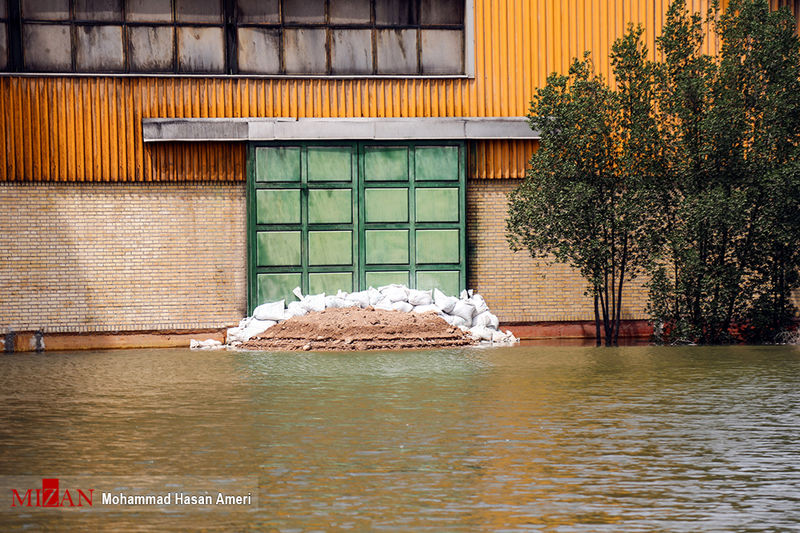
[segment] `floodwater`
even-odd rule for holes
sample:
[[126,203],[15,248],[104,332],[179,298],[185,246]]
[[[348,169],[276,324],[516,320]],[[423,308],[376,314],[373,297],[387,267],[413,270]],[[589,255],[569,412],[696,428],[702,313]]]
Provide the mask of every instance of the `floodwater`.
[[[220,530],[563,531],[780,531],[800,529],[800,350],[796,347],[632,347],[616,348],[534,347],[362,353],[272,353],[171,350],[140,350],[0,355],[0,530]],[[177,489],[251,493],[253,504],[237,506],[149,505],[103,505],[99,494],[107,490],[173,492]],[[61,478],[61,489],[95,488],[92,506],[51,508],[13,506],[12,490],[42,488],[41,478]]]

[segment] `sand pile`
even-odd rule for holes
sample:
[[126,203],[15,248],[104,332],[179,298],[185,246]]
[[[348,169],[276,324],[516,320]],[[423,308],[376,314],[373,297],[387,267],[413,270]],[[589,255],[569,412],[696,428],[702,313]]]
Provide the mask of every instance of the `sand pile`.
[[256,350],[340,350],[413,349],[466,346],[479,342],[457,327],[452,326],[434,312],[414,313],[376,309],[370,306],[364,309],[354,306],[343,308],[331,308],[294,317],[272,327],[239,345],[240,348]]
[[227,329],[225,346],[217,341],[192,341],[191,349],[210,349],[228,346],[252,349],[361,350],[460,346],[468,344],[511,345],[518,341],[510,331],[500,331],[498,318],[492,314],[483,298],[472,291],[462,291],[460,297],[447,296],[437,289],[429,290],[411,289],[402,285],[389,285],[351,293],[340,291],[335,295],[317,294],[304,296],[298,287],[293,292],[297,299],[285,305],[285,300],[265,303],[255,308],[252,316],[242,319],[237,327]]

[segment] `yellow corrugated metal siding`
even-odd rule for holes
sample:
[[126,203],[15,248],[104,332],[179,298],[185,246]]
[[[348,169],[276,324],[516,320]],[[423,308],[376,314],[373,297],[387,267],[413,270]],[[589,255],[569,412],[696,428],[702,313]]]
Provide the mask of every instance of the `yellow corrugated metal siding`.
[[[475,78],[467,79],[305,79],[72,76],[9,76],[0,78],[0,136],[5,149],[0,154],[0,181],[184,181],[189,180],[234,181],[244,179],[244,147],[237,143],[169,144],[143,144],[140,120],[153,117],[370,117],[525,116],[532,95],[551,71],[566,72],[570,59],[592,50],[598,72],[609,75],[609,48],[614,39],[622,35],[629,22],[644,24],[651,54],[655,54],[654,38],[661,30],[669,0],[474,0]],[[472,176],[482,178],[521,177],[535,142],[488,141],[471,143]],[[706,10],[709,0],[689,0],[693,10]],[[709,39],[705,52],[715,54],[719,43]]]

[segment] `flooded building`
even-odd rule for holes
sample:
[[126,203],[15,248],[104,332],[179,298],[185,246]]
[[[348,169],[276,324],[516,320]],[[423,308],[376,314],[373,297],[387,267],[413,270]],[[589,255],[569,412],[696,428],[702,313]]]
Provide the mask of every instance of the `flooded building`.
[[[455,293],[466,287],[477,289],[504,323],[578,323],[594,319],[584,280],[566,265],[540,265],[523,252],[511,253],[505,239],[506,196],[519,182],[538,140],[525,118],[531,98],[551,71],[565,72],[571,59],[590,49],[598,71],[609,74],[608,50],[629,22],[644,24],[650,50],[663,24],[668,0],[500,0],[0,0],[0,258],[0,333],[42,331],[46,333],[179,332],[231,326],[260,302],[288,298],[296,285],[306,292],[333,292],[394,283]],[[633,284],[624,303],[623,319],[644,320],[645,293]],[[693,1],[694,10],[707,9],[707,0]]]

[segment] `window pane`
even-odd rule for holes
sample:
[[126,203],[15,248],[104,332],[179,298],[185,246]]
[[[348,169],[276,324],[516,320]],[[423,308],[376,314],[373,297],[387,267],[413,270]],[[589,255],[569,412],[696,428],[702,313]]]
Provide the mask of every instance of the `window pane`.
[[284,54],[286,73],[295,73],[323,74],[327,71],[326,58],[326,29],[285,29],[284,34]]
[[173,52],[174,48],[173,31],[172,26],[146,27],[129,26],[128,30],[129,46],[129,67],[132,72],[161,72],[173,70]]
[[202,73],[223,72],[225,67],[224,58],[224,41],[222,28],[216,27],[207,28],[195,27],[178,27],[178,51],[179,71],[184,72],[198,72]]
[[417,19],[416,2],[407,0],[375,0],[376,24],[381,25],[410,25],[417,24]]
[[169,22],[173,20],[171,0],[127,0],[126,16],[129,21],[152,22]]
[[237,0],[238,16],[238,22],[242,23],[257,24],[276,24],[280,23],[279,0]]
[[291,23],[321,23],[325,22],[324,0],[306,0],[302,1],[284,1],[284,22]]
[[463,33],[459,30],[422,30],[422,50],[421,65],[423,74],[452,74],[463,73]]
[[221,0],[175,0],[176,4],[176,18],[179,22],[212,23],[222,23],[222,13]]
[[69,4],[68,0],[22,0],[22,17],[27,18],[41,20],[65,20],[70,18]]
[[330,24],[370,24],[370,0],[330,0],[329,13]]
[[238,67],[240,72],[245,73],[276,74],[280,72],[280,62],[279,53],[280,35],[279,30],[256,28],[237,28],[238,56]]
[[333,74],[371,74],[373,71],[371,30],[332,30],[331,67]]
[[98,21],[122,21],[122,0],[75,0],[75,16],[77,20]]
[[417,60],[417,30],[400,30],[386,29],[388,30],[377,30],[378,74],[414,74],[418,73]]
[[77,26],[76,31],[76,70],[81,71],[96,72],[119,71],[124,69],[124,60],[122,42],[122,26]]
[[37,71],[56,71],[64,72],[72,70],[71,59],[71,44],[70,27],[65,25],[52,25],[24,24],[23,29],[23,45],[24,65],[26,69]]
[[463,13],[464,4],[464,0],[421,0],[421,24],[426,25],[453,24],[463,24],[464,12]]
[[7,57],[8,53],[7,38],[7,27],[5,23],[1,23],[0,26],[0,70],[6,70],[8,63]]

